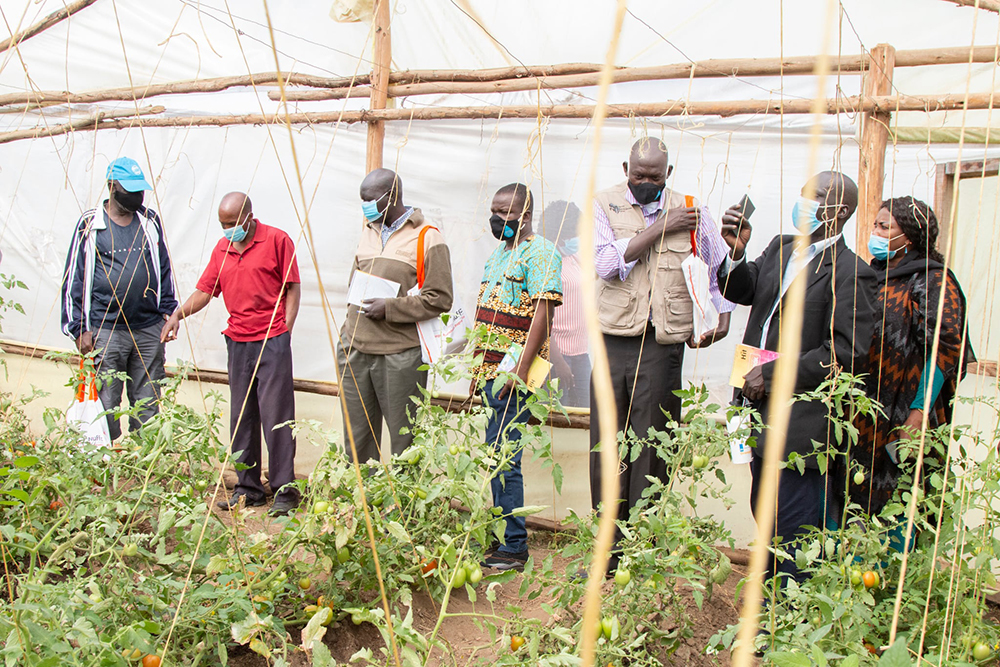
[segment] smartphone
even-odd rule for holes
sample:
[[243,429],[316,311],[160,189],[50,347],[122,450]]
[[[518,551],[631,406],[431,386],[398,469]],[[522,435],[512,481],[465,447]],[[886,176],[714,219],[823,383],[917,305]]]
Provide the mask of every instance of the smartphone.
[[755,207],[748,195],[744,195],[737,205],[737,208],[742,211],[743,218],[748,220],[751,216],[755,209]]

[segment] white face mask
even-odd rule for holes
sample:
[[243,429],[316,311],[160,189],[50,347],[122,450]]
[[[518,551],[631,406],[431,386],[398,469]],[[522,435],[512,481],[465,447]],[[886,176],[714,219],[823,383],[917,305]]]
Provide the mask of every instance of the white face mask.
[[818,218],[818,212],[820,205],[817,201],[803,197],[799,197],[792,209],[792,221],[794,226],[802,233],[810,236],[825,222]]

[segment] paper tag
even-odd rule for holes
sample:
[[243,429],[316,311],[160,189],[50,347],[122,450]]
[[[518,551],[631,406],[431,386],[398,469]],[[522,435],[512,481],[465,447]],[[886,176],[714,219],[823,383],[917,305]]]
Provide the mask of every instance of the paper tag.
[[727,431],[730,436],[731,457],[734,464],[743,464],[750,463],[752,459],[752,449],[747,443],[748,437],[740,437],[735,434],[747,426],[750,418],[748,414],[741,415],[737,414],[730,418],[727,423]]
[[743,344],[739,344],[736,348],[735,353],[733,367],[729,382],[731,386],[738,388],[742,388],[745,383],[744,377],[752,369],[757,366],[767,363],[776,359],[780,356],[777,352],[766,350]]

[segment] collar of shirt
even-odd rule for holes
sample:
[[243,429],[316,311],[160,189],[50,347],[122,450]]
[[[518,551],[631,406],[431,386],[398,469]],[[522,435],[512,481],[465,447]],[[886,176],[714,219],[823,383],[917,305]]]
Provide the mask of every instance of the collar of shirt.
[[[835,236],[818,241],[808,246],[806,250],[806,260],[805,265],[828,248],[836,244],[842,236],[842,233]],[[793,253],[792,257],[794,258],[797,254]]]
[[392,234],[398,230],[410,217],[414,210],[412,207],[407,207],[404,213],[391,224],[387,226],[383,223],[380,232],[381,239],[383,250]]
[[258,219],[254,217],[255,226],[254,235],[251,240],[249,245],[241,252],[236,249],[234,244],[224,237],[220,240],[225,243],[225,249],[227,253],[232,254],[240,255],[246,252],[249,248],[258,243],[263,241],[268,233],[268,228],[260,223]]
[[630,189],[626,185],[625,198],[631,205],[639,205],[642,211],[644,216],[648,217],[655,213],[663,208],[667,192],[665,186],[662,190],[660,198],[657,200],[648,204],[640,204],[635,198]]

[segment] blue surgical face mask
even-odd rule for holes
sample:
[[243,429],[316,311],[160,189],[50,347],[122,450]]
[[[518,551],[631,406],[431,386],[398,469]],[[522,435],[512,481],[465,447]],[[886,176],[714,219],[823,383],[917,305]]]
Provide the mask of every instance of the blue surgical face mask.
[[819,202],[803,197],[799,197],[792,209],[792,220],[793,224],[800,232],[811,236],[824,222],[818,218],[817,214],[820,207]]
[[898,254],[899,250],[890,250],[890,244],[891,240],[885,237],[872,234],[869,239],[868,244],[869,251],[875,259],[882,261],[886,261],[893,258]]
[[574,255],[579,252],[579,237],[573,237],[563,241],[562,246],[563,254],[567,256]]
[[371,201],[362,201],[362,208],[364,215],[369,222],[375,222],[382,217],[383,213],[378,210],[378,200]]
[[246,228],[239,224],[223,230],[224,237],[232,243],[238,243],[244,240],[248,232]]

